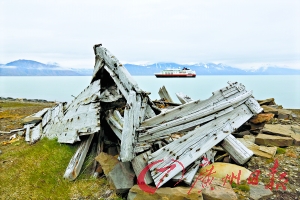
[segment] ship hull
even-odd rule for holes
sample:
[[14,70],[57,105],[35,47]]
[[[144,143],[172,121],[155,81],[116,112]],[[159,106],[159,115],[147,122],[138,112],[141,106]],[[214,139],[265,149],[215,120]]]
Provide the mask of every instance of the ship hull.
[[195,78],[196,76],[196,74],[156,74],[154,75],[158,78]]

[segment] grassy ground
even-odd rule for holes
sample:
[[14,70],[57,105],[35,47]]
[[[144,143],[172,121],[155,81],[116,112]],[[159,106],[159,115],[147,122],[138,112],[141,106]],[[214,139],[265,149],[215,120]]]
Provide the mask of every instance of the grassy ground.
[[[55,140],[43,139],[32,145],[27,144],[23,138],[11,144],[2,145],[4,141],[11,135],[7,134],[0,134],[0,149],[2,152],[0,156],[0,199],[121,199],[110,191],[106,178],[91,178],[88,172],[88,166],[93,158],[87,160],[84,164],[83,171],[75,181],[71,182],[63,179],[63,175],[68,164],[76,149],[76,145],[68,145],[60,144]],[[0,131],[8,131],[11,129],[23,128],[22,119],[27,116],[32,114],[46,107],[53,106],[50,104],[45,104],[14,102],[0,102],[0,120],[1,126]]]

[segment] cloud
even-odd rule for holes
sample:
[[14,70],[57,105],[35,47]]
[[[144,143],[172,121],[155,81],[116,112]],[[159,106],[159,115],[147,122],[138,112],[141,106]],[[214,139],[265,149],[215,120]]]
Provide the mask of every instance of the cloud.
[[300,69],[300,14],[298,10],[300,2],[291,0],[283,1],[275,0],[257,1],[215,1],[206,1],[188,0],[183,2],[178,0],[166,1],[151,0],[139,1],[130,0],[126,1],[117,0],[113,1],[91,0],[85,2],[77,1],[62,1],[56,2],[48,0],[40,2],[34,0],[22,1],[2,1],[0,7],[0,25],[3,29],[0,38],[0,64],[25,57],[46,62],[57,62],[69,67],[87,66],[92,67],[94,62],[92,46],[97,43],[101,43],[119,59],[129,62],[143,61],[154,62],[166,61],[181,62],[208,62],[223,61],[227,64],[232,63],[238,63],[246,65],[250,63],[297,63]]

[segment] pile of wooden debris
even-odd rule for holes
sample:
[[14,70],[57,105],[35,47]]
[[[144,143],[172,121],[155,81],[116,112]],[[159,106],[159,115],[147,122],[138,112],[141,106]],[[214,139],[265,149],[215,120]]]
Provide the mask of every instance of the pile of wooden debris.
[[[229,82],[227,86],[216,91],[206,101],[194,100],[181,93],[176,93],[182,104],[173,103],[164,87],[159,91],[162,101],[151,101],[148,93],[140,89],[129,73],[116,58],[105,48],[100,45],[94,45],[95,63],[94,71],[90,85],[83,91],[70,103],[60,103],[55,107],[43,110],[25,119],[26,141],[33,143],[37,141],[42,137],[57,138],[59,143],[71,143],[80,142],[80,146],[67,167],[64,177],[73,181],[79,174],[87,153],[98,158],[99,162],[94,162],[94,176],[98,175],[100,163],[106,174],[112,181],[117,192],[127,192],[135,184],[137,176],[139,185],[154,183],[157,188],[161,187],[170,180],[182,181],[190,185],[201,164],[208,161],[212,164],[216,153],[213,149],[218,143],[225,150],[236,163],[243,164],[248,161],[253,154],[247,147],[235,138],[232,134],[253,116],[261,112],[262,108],[253,97],[251,91],[247,91],[243,84]],[[118,157],[118,167],[122,170],[115,170],[121,173],[125,169],[123,177],[119,174],[113,175],[114,168],[108,171],[104,166],[109,159],[104,158],[107,154]],[[122,179],[129,175],[132,181],[124,183]],[[178,166],[167,171],[174,165]]]

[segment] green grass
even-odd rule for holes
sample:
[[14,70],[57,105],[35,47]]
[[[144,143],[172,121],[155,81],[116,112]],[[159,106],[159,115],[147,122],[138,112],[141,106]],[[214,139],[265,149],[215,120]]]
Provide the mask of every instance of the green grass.
[[[63,179],[63,175],[70,160],[76,150],[76,146],[60,144],[55,140],[50,140],[45,138],[33,145],[29,145],[23,141],[11,144],[11,146],[5,148],[5,151],[0,156],[0,199],[69,199],[74,198],[89,199],[93,199],[101,197],[101,193],[105,193],[108,187],[106,179],[98,179],[90,178],[90,176],[81,174],[75,181],[71,182]],[[92,158],[88,158],[83,167],[87,168]]]
[[286,149],[278,147],[276,151],[276,154],[285,154],[286,153]]
[[[44,103],[30,103],[26,102],[10,101],[1,101],[0,103],[0,107],[6,108],[10,107],[9,108],[27,107],[32,106],[37,106],[41,105],[42,106],[46,104]],[[56,105],[53,103],[47,103],[50,105]]]

